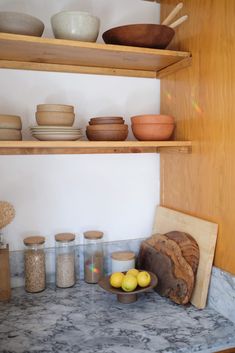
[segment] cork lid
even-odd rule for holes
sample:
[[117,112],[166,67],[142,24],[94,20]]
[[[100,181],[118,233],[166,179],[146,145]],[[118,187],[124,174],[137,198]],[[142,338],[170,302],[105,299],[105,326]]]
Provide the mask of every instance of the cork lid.
[[135,259],[135,253],[130,251],[116,251],[118,252],[113,252],[111,255],[112,259],[113,259],[121,261],[126,261],[130,260]]
[[59,242],[70,242],[74,240],[75,238],[75,234],[71,233],[60,233],[55,235],[55,240]]
[[23,240],[25,245],[40,245],[45,243],[45,237],[41,236],[30,236],[32,237],[28,237]]
[[102,238],[104,233],[99,231],[87,231],[83,233],[85,238],[91,240],[101,239]]

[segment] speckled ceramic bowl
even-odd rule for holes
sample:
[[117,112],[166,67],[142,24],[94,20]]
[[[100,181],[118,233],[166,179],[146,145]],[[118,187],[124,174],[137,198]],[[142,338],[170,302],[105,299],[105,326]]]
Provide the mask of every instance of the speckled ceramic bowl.
[[89,42],[96,42],[99,33],[100,23],[100,19],[86,12],[72,11],[63,11],[52,16],[51,21],[53,31],[55,38],[62,39],[66,39],[82,41]]

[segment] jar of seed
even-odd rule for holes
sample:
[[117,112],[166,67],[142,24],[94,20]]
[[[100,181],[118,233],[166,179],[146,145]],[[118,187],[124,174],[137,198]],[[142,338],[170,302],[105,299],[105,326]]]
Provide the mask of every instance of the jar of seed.
[[56,286],[62,288],[66,288],[74,286],[76,280],[75,267],[75,244],[74,246],[75,239],[75,235],[71,233],[62,233],[55,235],[56,247]]
[[84,240],[85,245],[84,250],[84,277],[86,282],[89,283],[96,283],[100,280],[103,275],[104,258],[103,251],[102,240],[103,236],[103,232],[95,231],[88,231],[84,233],[85,242]]
[[25,289],[27,292],[34,293],[40,292],[44,290],[46,286],[46,279],[45,256],[44,247],[45,239],[43,236],[32,236],[24,239],[24,243],[26,247],[24,254],[25,279]]

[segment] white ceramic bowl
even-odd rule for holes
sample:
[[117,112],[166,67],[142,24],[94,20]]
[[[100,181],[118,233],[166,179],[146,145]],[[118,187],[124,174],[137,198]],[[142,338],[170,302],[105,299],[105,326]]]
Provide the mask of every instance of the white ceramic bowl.
[[52,27],[54,34],[55,38],[61,39],[80,40],[78,41],[95,42],[99,34],[100,22],[99,18],[93,16],[86,12],[74,11],[63,11],[52,16],[51,21]]
[[44,26],[43,22],[36,18],[27,14],[15,12],[0,12],[0,32],[17,34],[35,36],[40,37],[42,34],[44,30]]

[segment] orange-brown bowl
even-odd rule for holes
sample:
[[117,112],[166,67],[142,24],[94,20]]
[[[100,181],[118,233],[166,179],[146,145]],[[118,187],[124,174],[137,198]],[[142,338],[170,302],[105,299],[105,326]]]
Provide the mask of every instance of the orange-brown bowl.
[[174,130],[174,124],[132,124],[132,129],[133,133],[137,140],[144,141],[156,141],[169,140]]
[[125,141],[128,135],[128,130],[124,131],[117,131],[119,130],[113,131],[91,131],[88,129],[87,128],[86,133],[88,140],[93,141]]
[[128,129],[128,125],[124,124],[100,124],[96,125],[88,125],[87,128],[90,131],[127,131]]
[[156,123],[167,124],[171,123],[170,124],[174,123],[174,117],[168,115],[156,114],[149,114],[147,115],[140,115],[131,117],[131,120],[132,124],[154,124]]

